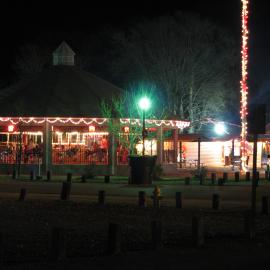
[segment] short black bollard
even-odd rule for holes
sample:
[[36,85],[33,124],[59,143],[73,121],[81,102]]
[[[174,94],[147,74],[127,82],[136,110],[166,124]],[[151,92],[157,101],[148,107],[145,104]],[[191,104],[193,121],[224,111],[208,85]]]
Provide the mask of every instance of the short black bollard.
[[246,176],[245,179],[246,181],[250,181],[250,174],[251,176],[250,172],[246,172]]
[[49,255],[49,260],[54,261],[60,261],[65,259],[66,257],[66,237],[65,232],[63,228],[55,227],[51,229],[51,233],[50,244],[48,255]]
[[153,207],[156,208],[160,208],[160,198],[161,200],[160,196],[154,195],[151,196],[151,197],[153,201]]
[[262,199],[262,213],[263,215],[267,215],[269,214],[268,201],[268,196],[263,196]]
[[104,178],[104,182],[106,183],[110,183],[110,175],[105,175]]
[[18,178],[17,170],[15,169],[13,169],[12,174],[12,179],[17,180],[15,179],[19,179]]
[[211,183],[214,185],[216,181],[216,173],[211,173]]
[[191,179],[190,177],[186,177],[185,180],[185,185],[190,185]]
[[225,184],[228,180],[228,174],[229,173],[225,172],[223,174],[223,181]]
[[100,190],[99,192],[98,190],[98,204],[103,206],[104,204],[105,206],[105,198],[106,192],[104,190]]
[[36,176],[34,171],[30,171],[30,179],[31,181],[36,180]]
[[146,207],[146,196],[145,191],[139,191],[138,196],[138,206],[141,207]]
[[162,225],[160,221],[152,221],[151,224],[152,243],[152,248],[155,250],[162,248],[163,245],[162,240]]
[[201,217],[193,217],[192,220],[192,237],[193,245],[197,247],[200,247],[204,245],[204,225],[203,218]]
[[21,188],[19,197],[19,201],[24,201],[26,196],[26,189],[25,188]]
[[180,192],[176,192],[175,194],[176,208],[182,208],[182,193]]
[[246,211],[244,214],[244,230],[247,237],[247,238],[251,240],[254,239],[255,235],[255,222],[250,211]]
[[48,170],[47,173],[47,181],[51,181],[51,171]]
[[213,194],[212,201],[212,206],[213,210],[219,210],[220,202],[220,198],[219,194]]
[[67,173],[67,182],[71,182],[72,180],[72,173]]
[[240,180],[240,173],[239,172],[235,172],[235,182],[239,182]]
[[199,176],[199,181],[200,185],[203,185],[204,183],[204,176],[200,175]]
[[[256,171],[255,177],[255,181],[257,187],[258,186],[260,177],[259,171]],[[252,177],[253,179],[253,174]]]
[[86,175],[82,175],[81,177],[81,181],[82,183],[86,183]]
[[266,169],[265,174],[265,179],[267,182],[268,178],[268,171]]
[[2,233],[0,233],[0,269],[5,269],[3,268],[4,256],[4,237]]
[[71,189],[71,182],[63,182],[62,184],[61,199],[62,200],[69,200]]
[[110,223],[109,222],[108,237],[108,245],[107,250],[108,254],[113,255],[121,253],[121,241],[122,239],[121,228],[120,224]]
[[218,186],[223,186],[224,184],[224,179],[222,178],[218,178]]

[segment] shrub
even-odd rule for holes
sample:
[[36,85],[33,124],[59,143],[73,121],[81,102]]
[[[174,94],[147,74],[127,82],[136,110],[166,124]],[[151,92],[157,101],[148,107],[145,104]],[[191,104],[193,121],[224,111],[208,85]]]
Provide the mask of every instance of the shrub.
[[161,176],[163,172],[163,169],[161,165],[159,163],[157,166],[156,164],[154,168],[153,169],[153,180],[160,180]]
[[88,168],[85,174],[86,179],[94,179],[95,177],[95,175],[92,168]]
[[193,176],[194,177],[199,179],[201,177],[205,179],[207,176],[208,170],[206,166],[203,166],[198,169],[192,171],[191,173]]

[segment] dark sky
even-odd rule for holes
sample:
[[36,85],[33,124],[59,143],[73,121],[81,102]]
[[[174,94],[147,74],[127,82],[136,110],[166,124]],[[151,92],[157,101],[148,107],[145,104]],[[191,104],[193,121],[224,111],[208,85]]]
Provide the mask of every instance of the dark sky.
[[[110,26],[121,28],[127,27],[132,22],[145,18],[152,18],[160,15],[171,14],[178,10],[197,12],[203,17],[222,25],[231,33],[240,45],[240,13],[241,9],[240,0],[177,0],[177,6],[168,1],[158,2],[159,1],[126,1],[127,5],[121,4],[114,1],[105,2],[102,7],[95,7],[92,1],[72,1],[72,4],[68,1],[63,2],[59,1],[50,2],[35,1],[36,4],[27,4],[26,1],[18,1],[19,5],[9,0],[7,6],[1,7],[0,26],[2,59],[0,65],[1,74],[0,79],[9,77],[12,72],[12,67],[16,50],[21,44],[34,41],[40,36],[46,33],[47,40],[43,41],[45,43],[58,45],[57,34],[59,31],[68,40],[73,37],[78,33],[82,35],[97,34],[105,27]],[[252,80],[252,86],[260,88],[268,83],[270,60],[270,55],[269,51],[270,45],[269,31],[270,23],[270,10],[267,4],[267,0],[251,0],[251,20],[250,24],[251,30],[251,53],[250,57],[251,61],[250,69]],[[108,3],[114,3],[113,7],[108,5]]]

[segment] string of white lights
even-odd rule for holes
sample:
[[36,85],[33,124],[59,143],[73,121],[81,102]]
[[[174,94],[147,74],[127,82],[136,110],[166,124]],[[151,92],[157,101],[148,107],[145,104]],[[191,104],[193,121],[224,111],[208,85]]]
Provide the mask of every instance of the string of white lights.
[[[157,120],[145,119],[146,123],[150,125],[173,127],[177,127],[181,129],[186,128],[190,126],[190,122],[188,121],[170,120]],[[140,119],[121,118],[120,119],[120,123],[126,125],[128,124],[133,125],[137,125],[141,126],[142,124]]]
[[[93,124],[102,125],[108,122],[108,118],[58,118],[60,117],[54,118],[36,118],[32,117],[28,118],[24,117],[0,117],[0,122],[8,122],[14,125],[16,125],[20,123],[31,124],[31,123],[36,124],[42,124],[46,122],[53,124],[59,123],[63,124],[72,123],[73,125],[77,125],[82,124],[89,125]],[[185,128],[190,126],[190,122],[186,121],[170,120],[155,120],[147,119],[146,122],[148,124],[158,126],[177,127],[181,129]],[[140,127],[142,124],[140,119],[138,119],[120,118],[120,123],[123,124],[139,125]]]
[[32,117],[28,118],[18,117],[20,118],[13,117],[15,118],[9,117],[0,117],[0,122],[9,122],[15,125],[22,123],[28,124],[32,123],[37,124],[42,124],[46,122],[50,123],[51,124],[60,123],[64,124],[69,123],[71,123],[75,125],[83,124],[88,125],[95,123],[99,125],[102,125],[108,121],[108,119],[104,118],[105,119],[89,118],[78,118],[80,119],[74,118],[58,118],[60,117],[54,118],[34,118]]

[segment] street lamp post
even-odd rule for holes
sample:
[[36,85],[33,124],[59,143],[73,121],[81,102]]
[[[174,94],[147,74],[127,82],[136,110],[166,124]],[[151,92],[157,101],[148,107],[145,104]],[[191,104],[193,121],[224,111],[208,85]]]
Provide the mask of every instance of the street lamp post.
[[143,144],[142,151],[142,155],[145,156],[145,139],[147,135],[147,132],[145,128],[145,112],[149,109],[151,105],[150,100],[146,97],[144,97],[139,100],[139,106],[142,111],[143,115],[143,121],[142,136]]
[[144,157],[145,153],[145,140],[146,136],[145,123],[145,110],[143,110],[143,122],[142,137],[143,143],[142,154]]

